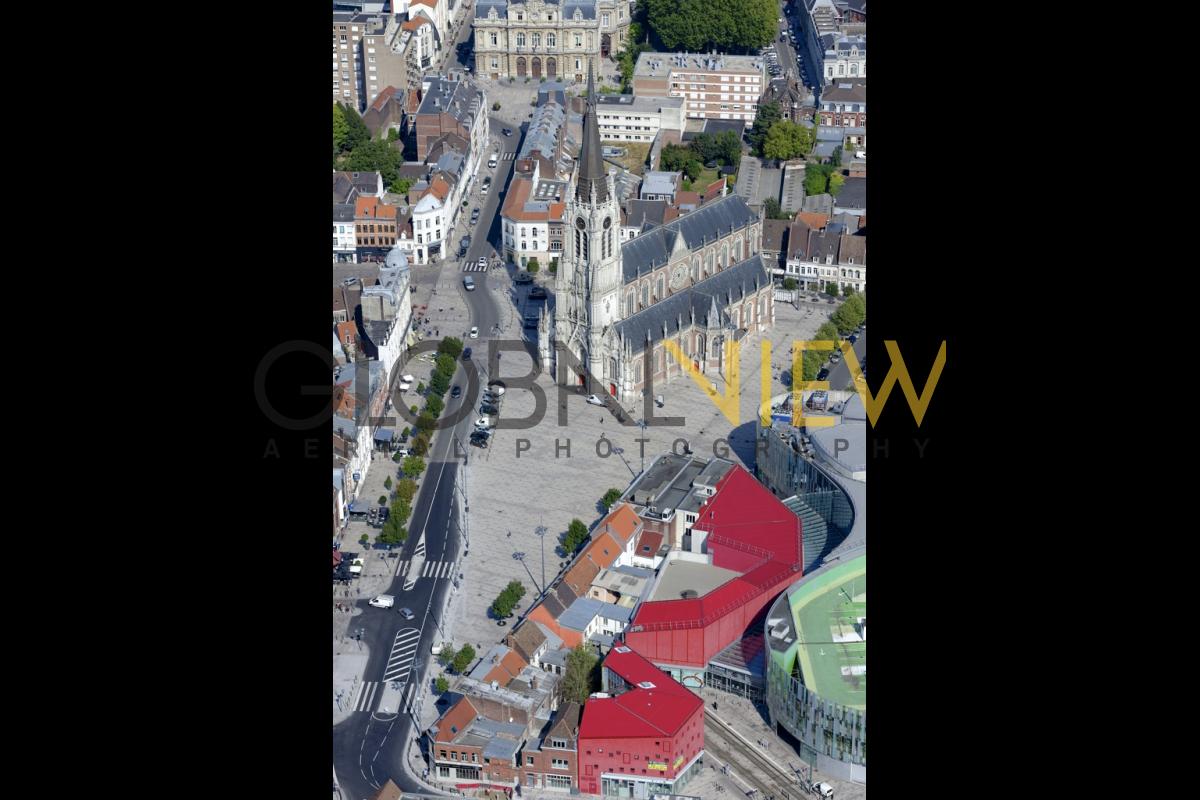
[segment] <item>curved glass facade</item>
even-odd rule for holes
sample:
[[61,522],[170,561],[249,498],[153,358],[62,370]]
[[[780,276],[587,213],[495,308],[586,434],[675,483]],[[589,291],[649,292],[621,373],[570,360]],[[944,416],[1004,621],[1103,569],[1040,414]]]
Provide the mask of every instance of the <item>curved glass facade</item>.
[[862,782],[866,780],[866,695],[865,644],[866,569],[865,555],[802,578],[778,598],[768,612],[764,629],[769,655],[767,667],[767,703],[772,722],[783,727],[800,742],[800,756],[831,775]]

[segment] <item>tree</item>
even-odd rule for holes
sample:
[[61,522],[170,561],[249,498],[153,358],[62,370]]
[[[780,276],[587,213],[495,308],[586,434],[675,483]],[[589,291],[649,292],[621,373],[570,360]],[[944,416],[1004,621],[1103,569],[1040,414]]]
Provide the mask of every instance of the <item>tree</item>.
[[407,194],[413,182],[412,178],[400,178],[389,186],[390,191],[397,194]]
[[601,503],[606,510],[610,510],[620,497],[622,493],[620,489],[615,488],[611,488],[602,496]]
[[689,179],[693,181],[697,179],[704,168],[702,163],[697,159],[692,159],[686,163],[683,170]]
[[840,167],[842,150],[840,145],[835,147],[831,155],[830,164],[835,167]]
[[786,160],[802,156],[808,152],[812,145],[811,130],[787,120],[779,120],[773,124],[768,131],[762,147],[764,157],[771,159]]
[[829,180],[828,178],[830,169],[827,165],[823,165],[810,163],[806,165],[806,171],[804,185],[806,196],[811,196],[826,193]]
[[413,454],[417,456],[424,456],[428,453],[429,447],[429,439],[427,434],[423,433],[415,437],[410,448]]
[[689,144],[689,148],[695,157],[703,163],[706,163],[716,157],[716,144],[714,135],[705,133],[697,133]]
[[449,684],[447,680],[444,676],[438,676],[435,681],[434,685],[435,691],[439,694],[443,694],[447,692],[449,688]]
[[444,408],[444,401],[439,397],[435,395],[428,398],[426,404],[425,410],[429,413],[436,417],[440,416]]
[[496,619],[503,619],[511,615],[513,609],[526,592],[525,587],[518,581],[514,580],[509,582],[493,602],[491,609]]
[[414,480],[404,478],[397,483],[396,490],[396,496],[406,500],[411,501],[415,495],[417,486]]
[[548,271],[552,274],[556,274],[557,272],[559,260],[558,257],[553,257],[549,266]]
[[403,523],[408,520],[412,512],[411,501],[401,498],[397,498],[390,507],[389,520],[395,519],[399,523]]
[[346,160],[346,168],[350,170],[365,172],[377,171],[381,173],[385,185],[392,186],[399,180],[399,168],[403,162],[401,153],[391,144],[385,141],[377,140],[368,140],[353,149]]
[[455,671],[462,674],[466,669],[475,659],[475,652],[473,647],[469,644],[465,644],[458,652],[453,659],[452,665]]
[[568,555],[574,553],[578,548],[588,537],[588,532],[587,527],[580,519],[573,519],[570,524],[564,537],[563,546]]
[[796,279],[791,277],[788,277],[783,280],[782,284],[782,288],[786,290],[791,291],[796,289],[798,285]]
[[431,431],[435,429],[436,425],[436,418],[427,412],[423,411],[418,417],[417,424],[417,428],[422,431]]
[[388,499],[386,495],[381,495],[377,501],[379,506],[386,506]]
[[501,109],[501,105],[499,101],[497,101],[493,103],[492,110],[494,111],[498,111]]
[[572,701],[582,704],[586,703],[591,693],[599,689],[599,659],[587,644],[580,644],[570,651],[566,660],[566,668],[561,687],[562,695],[561,700]]
[[452,663],[456,655],[456,651],[452,646],[447,644],[437,656],[438,661],[442,666],[446,666],[451,663]]
[[385,477],[385,489],[391,490],[392,486],[392,480],[390,476]]
[[691,156],[691,152],[688,147],[676,145],[668,143],[664,146],[660,155],[660,169],[664,171],[673,172],[678,172],[683,170],[685,165]]
[[423,382],[419,382],[416,391],[419,394],[424,394],[425,390],[426,390],[426,386]]
[[714,157],[720,162],[726,165],[739,165],[742,154],[742,139],[735,131],[727,130],[722,132],[715,137],[714,148],[715,152]]
[[768,197],[764,204],[764,209],[767,219],[781,219],[781,207],[777,199],[773,197]]
[[836,196],[844,184],[845,178],[840,172],[833,172],[829,177],[828,189],[830,194]]
[[349,131],[349,127],[341,108],[340,104],[335,103],[333,106],[333,145],[335,154],[339,154],[345,152],[349,149],[347,145]]
[[425,461],[419,456],[413,455],[406,458],[402,464],[402,470],[407,477],[412,478],[420,477],[425,468]]
[[762,147],[768,132],[773,125],[782,118],[778,102],[770,102],[759,106],[754,123],[748,136],[753,151],[756,155],[763,156]]
[[440,353],[435,359],[435,368],[438,372],[443,374],[448,378],[452,377],[457,368],[455,357],[447,353]]
[[445,337],[439,344],[437,350],[438,354],[447,354],[453,359],[457,360],[460,356],[464,346],[462,340],[455,337]]
[[342,115],[347,127],[346,138],[346,150],[352,151],[371,141],[371,134],[355,108],[345,104],[339,104]]
[[540,267],[539,263],[536,257],[534,257],[529,259],[526,265],[526,271],[531,274],[535,274],[539,271]]
[[649,0],[646,5],[647,26],[660,50],[682,50],[690,52],[705,52],[712,49],[722,52],[746,51],[752,48],[756,49],[773,40],[777,30],[778,4],[773,0],[744,0],[738,3],[713,3],[708,0]]

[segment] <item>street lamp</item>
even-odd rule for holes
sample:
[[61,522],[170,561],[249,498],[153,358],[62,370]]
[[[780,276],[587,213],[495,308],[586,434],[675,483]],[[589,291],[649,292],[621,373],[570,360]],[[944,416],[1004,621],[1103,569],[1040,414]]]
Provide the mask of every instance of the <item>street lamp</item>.
[[[514,552],[511,556],[522,564],[530,578],[531,582],[535,582],[535,587],[537,587],[537,581],[530,571],[525,561],[526,554],[523,552]],[[539,595],[543,591],[538,587]]]
[[546,587],[545,574],[544,549],[544,538],[548,532],[548,529],[540,521],[539,526],[534,530],[539,539],[541,554],[541,563],[542,585]]

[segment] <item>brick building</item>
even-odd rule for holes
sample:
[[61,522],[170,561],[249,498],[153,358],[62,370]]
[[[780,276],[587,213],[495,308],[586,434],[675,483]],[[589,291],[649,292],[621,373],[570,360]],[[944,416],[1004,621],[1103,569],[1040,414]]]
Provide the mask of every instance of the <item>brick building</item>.
[[838,80],[825,89],[821,96],[821,106],[819,112],[820,124],[829,127],[866,128],[866,81]]
[[639,56],[634,70],[633,85],[635,95],[682,98],[685,104],[684,113],[689,118],[742,120],[747,127],[752,124],[766,84],[764,58],[757,56],[705,55],[645,52]]

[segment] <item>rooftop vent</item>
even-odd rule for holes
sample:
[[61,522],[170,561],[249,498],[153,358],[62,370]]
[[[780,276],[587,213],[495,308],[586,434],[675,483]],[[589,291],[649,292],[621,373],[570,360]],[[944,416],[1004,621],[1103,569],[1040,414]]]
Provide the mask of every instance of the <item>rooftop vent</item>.
[[622,654],[631,652],[631,649],[627,647],[622,645],[615,648],[615,651]]
[[642,681],[637,684],[638,688],[647,689],[652,689],[657,687],[653,682],[649,681]]
[[680,592],[681,598],[686,599],[695,599],[699,596],[697,591],[693,589],[686,589]]

